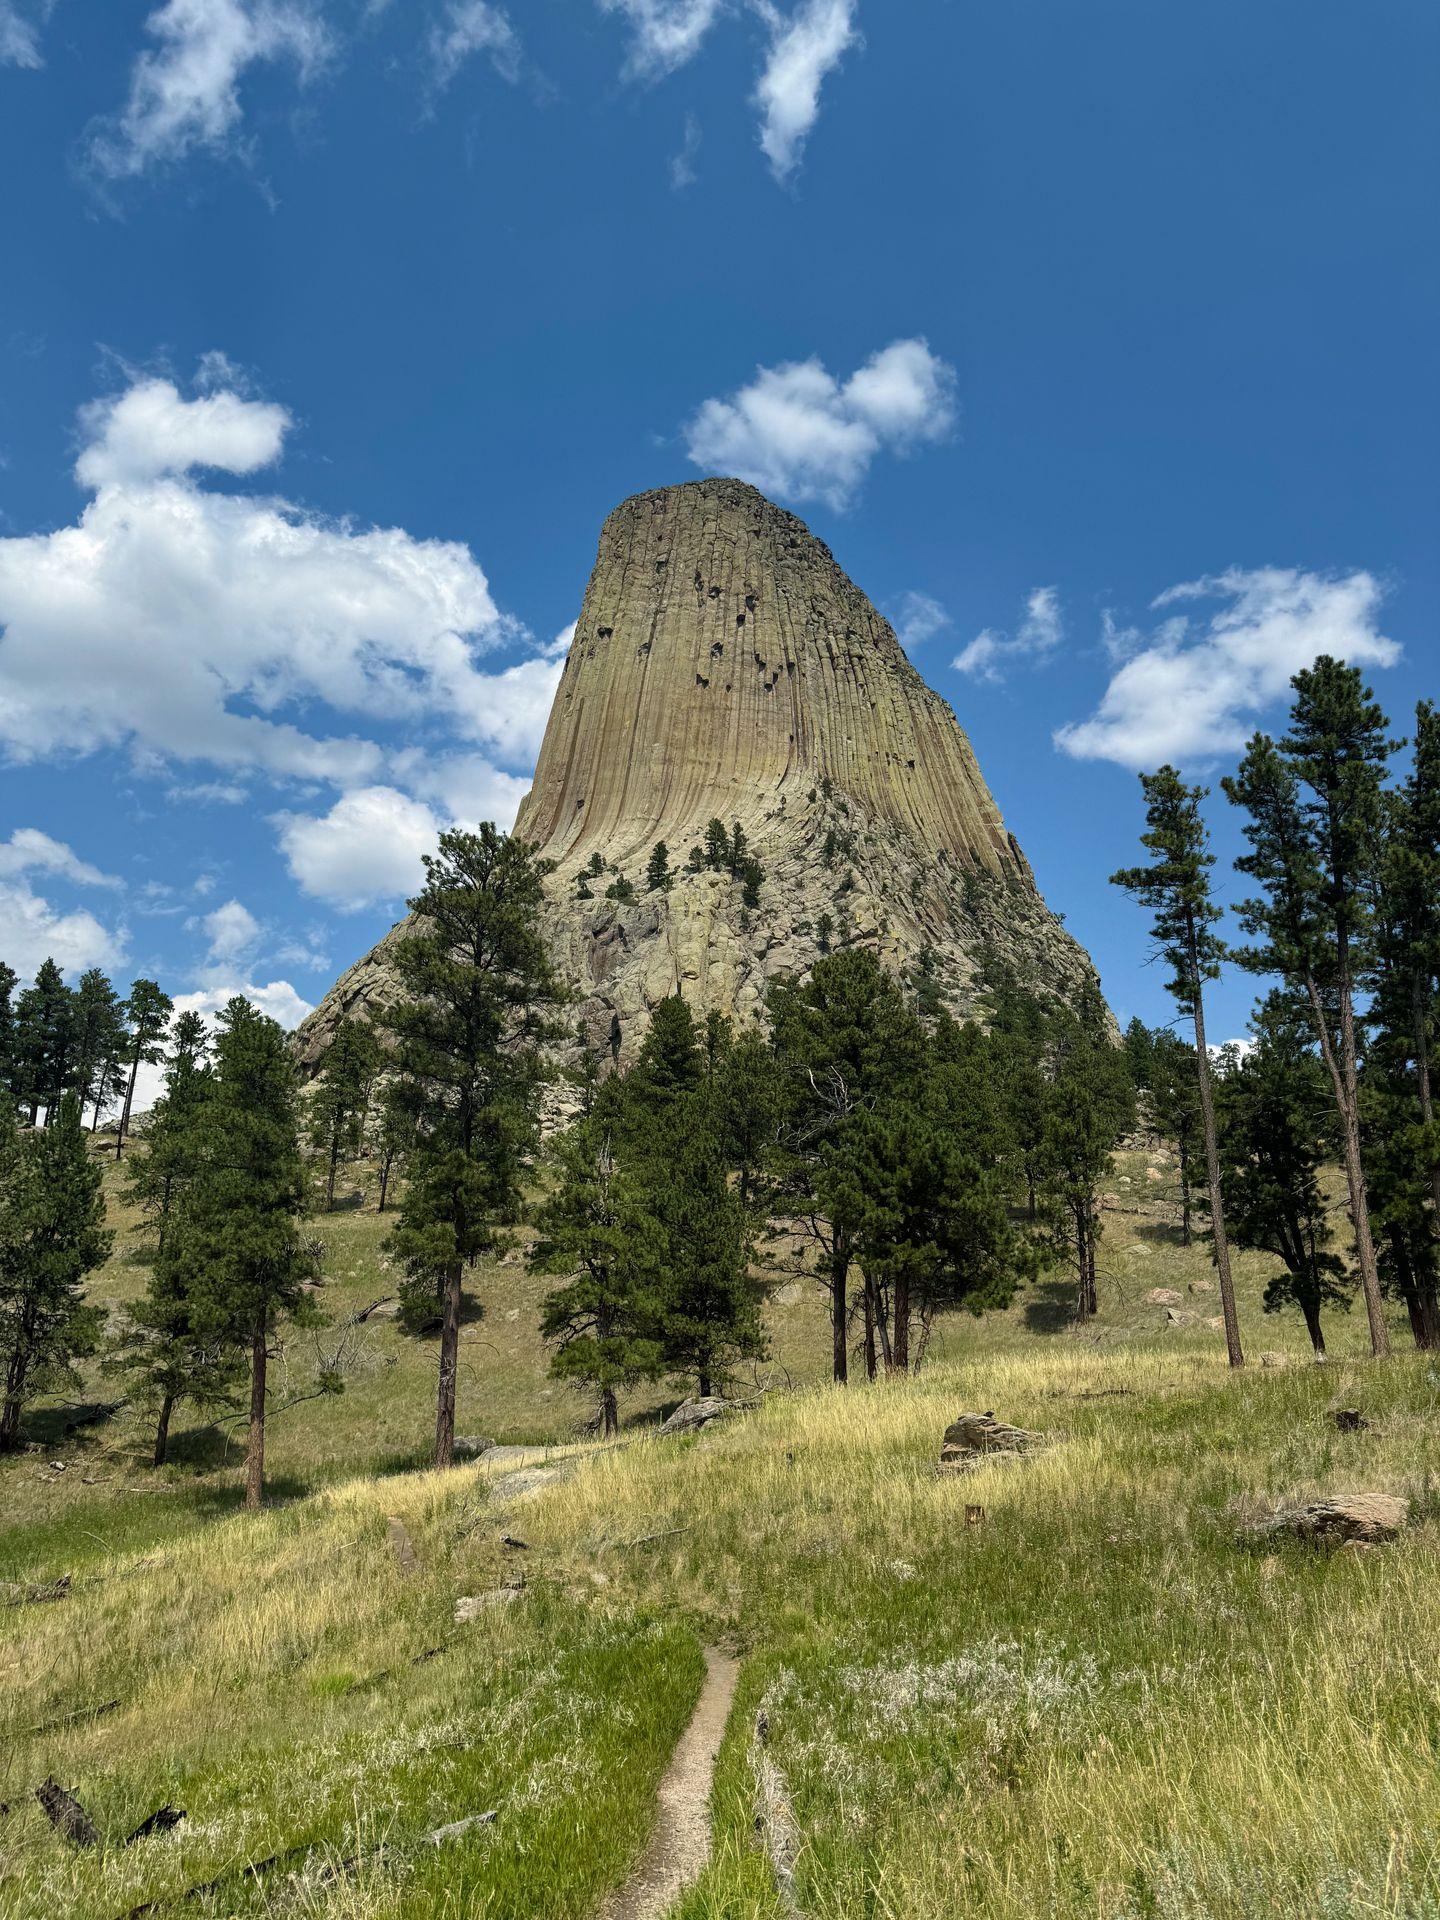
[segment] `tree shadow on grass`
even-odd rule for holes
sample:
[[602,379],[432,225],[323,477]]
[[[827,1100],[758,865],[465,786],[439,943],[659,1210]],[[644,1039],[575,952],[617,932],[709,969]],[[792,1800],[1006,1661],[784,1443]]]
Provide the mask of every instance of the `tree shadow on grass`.
[[1052,1335],[1067,1332],[1074,1325],[1075,1295],[1075,1282],[1069,1278],[1039,1281],[1036,1285],[1034,1295],[1025,1301],[1023,1311],[1027,1331]]
[[[1185,1244],[1182,1225],[1163,1222],[1146,1222],[1135,1227],[1135,1237],[1155,1245],[1183,1248]],[[1200,1236],[1192,1229],[1191,1247],[1198,1244]]]

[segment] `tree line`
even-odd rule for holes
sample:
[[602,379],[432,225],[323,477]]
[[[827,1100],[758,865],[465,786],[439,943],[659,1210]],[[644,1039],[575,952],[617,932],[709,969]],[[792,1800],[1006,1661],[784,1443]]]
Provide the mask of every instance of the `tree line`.
[[[1297,677],[1289,730],[1278,742],[1257,734],[1225,790],[1245,816],[1243,948],[1222,944],[1201,790],[1167,767],[1145,777],[1147,862],[1113,877],[1152,909],[1154,940],[1190,1038],[1134,1024],[1118,1047],[1097,987],[1067,1005],[1038,993],[995,953],[982,963],[976,1019],[952,1019],[925,958],[899,979],[860,946],[821,954],[807,977],[773,982],[757,1028],[663,1000],[629,1069],[582,1034],[568,1098],[573,1116],[542,1144],[542,1102],[553,1093],[566,1002],[538,929],[548,863],[492,826],[442,836],[397,955],[398,997],[370,1021],[343,1021],[304,1097],[286,1035],[242,998],[231,1001],[211,1035],[145,980],[122,1002],[96,973],[69,989],[51,962],[17,998],[7,968],[0,1024],[0,1445],[15,1443],[25,1401],[55,1388],[102,1337],[82,1282],[110,1250],[99,1173],[83,1127],[114,1107],[121,1154],[140,1064],[161,1059],[166,1075],[127,1189],[145,1215],[150,1283],[111,1341],[107,1361],[155,1411],[155,1459],[163,1460],[176,1407],[247,1407],[247,1498],[262,1494],[268,1366],[283,1324],[313,1324],[320,1249],[303,1231],[312,1196],[302,1140],[307,1133],[332,1207],[338,1168],[365,1144],[376,1158],[382,1212],[399,1187],[391,1244],[404,1269],[403,1309],[413,1325],[439,1327],[434,1459],[453,1460],[464,1279],[510,1225],[532,1220],[531,1266],[553,1282],[542,1317],[556,1373],[593,1393],[599,1426],[615,1431],[621,1393],[663,1376],[717,1391],[764,1353],[763,1290],[781,1276],[808,1277],[827,1293],[834,1379],[907,1372],[922,1361],[940,1313],[1001,1307],[1042,1270],[1067,1271],[1074,1319],[1097,1312],[1104,1189],[1141,1097],[1152,1122],[1178,1145],[1183,1239],[1206,1216],[1231,1364],[1243,1363],[1228,1251],[1254,1247],[1278,1262],[1265,1305],[1297,1308],[1322,1352],[1321,1309],[1362,1297],[1376,1353],[1386,1350],[1385,1295],[1404,1299],[1417,1345],[1440,1344],[1436,1294],[1440,1163],[1429,1068],[1440,967],[1440,723],[1422,703],[1407,780],[1386,777],[1397,743],[1357,672],[1327,658]],[[1279,980],[1258,1009],[1252,1045],[1211,1058],[1204,995],[1228,959]],[[1355,1250],[1350,1264],[1333,1247],[1323,1174],[1343,1167]]]

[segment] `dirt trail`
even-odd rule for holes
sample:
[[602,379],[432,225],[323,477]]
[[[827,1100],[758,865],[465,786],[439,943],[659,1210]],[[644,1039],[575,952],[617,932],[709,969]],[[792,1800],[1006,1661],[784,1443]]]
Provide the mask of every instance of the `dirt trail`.
[[711,1847],[709,1804],[715,1766],[739,1672],[737,1663],[707,1648],[705,1681],[692,1719],[679,1740],[658,1791],[658,1816],[644,1855],[624,1887],[601,1909],[599,1920],[662,1920],[681,1893],[697,1879],[709,1859]]

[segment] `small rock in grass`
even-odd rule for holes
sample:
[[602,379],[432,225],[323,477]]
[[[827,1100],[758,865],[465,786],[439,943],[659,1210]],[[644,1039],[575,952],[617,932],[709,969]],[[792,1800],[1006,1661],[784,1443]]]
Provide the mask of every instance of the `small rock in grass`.
[[1170,1306],[1166,1311],[1165,1318],[1166,1324],[1175,1327],[1188,1327],[1197,1324],[1197,1317],[1194,1313]]
[[454,1454],[457,1459],[476,1459],[490,1452],[495,1444],[491,1439],[481,1436],[456,1436],[454,1443]]
[[1265,1351],[1259,1355],[1261,1368],[1267,1370],[1283,1370],[1291,1366],[1290,1357],[1287,1353],[1279,1351]]
[[1188,1290],[1191,1294],[1201,1294],[1214,1292],[1214,1283],[1207,1279],[1195,1279],[1189,1283]]
[[1144,1297],[1147,1304],[1163,1306],[1175,1306],[1179,1304],[1182,1296],[1174,1289],[1166,1287],[1156,1287],[1149,1290]]

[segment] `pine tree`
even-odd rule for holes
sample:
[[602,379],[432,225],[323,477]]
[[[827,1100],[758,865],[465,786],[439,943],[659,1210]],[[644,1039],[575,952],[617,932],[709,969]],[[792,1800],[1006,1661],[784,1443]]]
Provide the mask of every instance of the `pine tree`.
[[712,819],[707,826],[704,839],[704,863],[712,869],[726,871],[731,868],[731,845],[729,836],[722,821],[718,817]]
[[665,841],[658,841],[652,849],[647,865],[646,879],[647,891],[661,890],[668,891],[672,884],[672,876],[669,865],[669,851]]
[[416,1142],[418,1122],[413,1103],[407,1099],[404,1084],[396,1082],[386,1088],[381,1101],[378,1133],[379,1183],[377,1211],[383,1213],[387,1207],[390,1187],[396,1166],[403,1167]]
[[1394,750],[1383,714],[1357,670],[1323,655],[1312,668],[1295,675],[1290,731],[1277,746],[1263,734],[1253,737],[1237,775],[1222,782],[1229,797],[1248,814],[1244,830],[1252,851],[1236,864],[1261,887],[1241,908],[1242,926],[1260,942],[1237,957],[1253,971],[1278,973],[1306,997],[1337,1110],[1358,1265],[1373,1354],[1388,1354],[1389,1343],[1370,1219],[1358,1114],[1358,1053],[1355,994],[1373,957],[1371,902],[1374,894],[1387,760]]
[[164,1040],[173,1006],[171,999],[152,981],[141,978],[134,981],[125,1008],[127,1031],[123,1059],[126,1072],[124,1096],[116,1136],[116,1160],[121,1158],[130,1124],[136,1082],[141,1064],[158,1064],[164,1059]]
[[[1152,910],[1152,945],[1172,971],[1167,985],[1182,1016],[1192,1020],[1195,1040],[1193,1063],[1197,1081],[1210,1210],[1212,1254],[1218,1277],[1229,1365],[1242,1366],[1243,1356],[1225,1223],[1211,1074],[1204,1013],[1204,986],[1218,979],[1224,947],[1214,930],[1222,915],[1213,900],[1209,873],[1215,862],[1200,807],[1207,789],[1187,786],[1173,766],[1165,765],[1152,775],[1140,775],[1146,802],[1147,830],[1140,839],[1154,857],[1148,865],[1118,871],[1110,877]],[[1186,1206],[1186,1237],[1190,1233]]]
[[406,1265],[412,1294],[439,1295],[441,1320],[435,1464],[443,1468],[453,1461],[460,1319],[464,1270],[493,1244],[496,1227],[519,1216],[523,1163],[537,1135],[539,1096],[547,1073],[541,1049],[559,992],[538,926],[545,869],[529,845],[483,823],[478,831],[442,834],[438,855],[426,858],[426,885],[410,905],[417,924],[396,950],[396,969],[407,995],[387,1016],[397,1041],[396,1066],[418,1124],[402,1208],[391,1240]]
[[77,1096],[69,1092],[61,1098],[48,1126],[17,1139],[8,1106],[0,1118],[0,1370],[0,1452],[17,1445],[21,1412],[29,1399],[73,1380],[73,1360],[96,1350],[102,1319],[101,1309],[84,1304],[83,1281],[108,1257],[114,1237],[106,1230],[100,1171],[88,1153]]
[[357,1152],[372,1086],[382,1058],[381,1045],[371,1025],[365,1020],[343,1019],[338,1026],[323,1059],[310,1101],[310,1130],[312,1142],[325,1150],[327,1159],[326,1210],[334,1210],[337,1170],[343,1151]]
[[16,1100],[29,1108],[30,1124],[37,1124],[42,1109],[48,1116],[55,1111],[73,1076],[75,1033],[74,997],[54,959],[47,958],[39,968],[33,985],[20,993],[16,1015]]
[[171,1223],[203,1166],[208,1136],[204,1109],[213,1088],[205,1023],[197,1013],[185,1011],[173,1023],[163,1092],[151,1109],[143,1153],[132,1158],[126,1197],[144,1210],[152,1236],[150,1279],[145,1296],[127,1309],[125,1324],[107,1361],[107,1369],[130,1379],[134,1396],[153,1413],[156,1424],[153,1465],[165,1464],[173,1413],[184,1401],[203,1408],[231,1407],[244,1370],[241,1348],[213,1325],[203,1338],[192,1324],[189,1296],[190,1249],[182,1244],[178,1258],[170,1240]]
[[119,1090],[118,1064],[125,1037],[124,1011],[108,977],[100,969],[91,969],[82,974],[77,986],[74,1005],[75,1045],[74,1086],[81,1099],[82,1115],[86,1104],[93,1103],[92,1133],[97,1125],[101,1112]]
[[1229,1059],[1217,1087],[1223,1155],[1222,1184],[1236,1245],[1270,1253],[1281,1261],[1281,1271],[1268,1282],[1264,1298],[1265,1310],[1274,1313],[1290,1303],[1299,1307],[1316,1355],[1325,1353],[1320,1311],[1327,1303],[1348,1307],[1352,1290],[1341,1261],[1328,1247],[1328,1220],[1319,1175],[1334,1145],[1333,1125],[1325,1125],[1327,1102],[1323,1068],[1308,1044],[1300,1011],[1284,994],[1270,994],[1255,1019],[1256,1045],[1242,1056]]
[[301,1233],[307,1188],[298,1135],[298,1096],[293,1062],[280,1026],[237,995],[219,1015],[210,1090],[197,1112],[196,1168],[170,1218],[164,1259],[168,1270],[183,1277],[185,1326],[202,1345],[223,1345],[249,1352],[249,1420],[246,1460],[246,1506],[256,1509],[263,1501],[268,1359],[279,1322],[287,1316],[299,1324],[317,1324],[318,1316],[305,1295],[317,1265],[316,1252]]
[[[837,1384],[848,1380],[849,1277],[856,1258],[855,1241],[862,1198],[854,1172],[854,1143],[862,1114],[919,1074],[925,1057],[924,1031],[899,989],[870,952],[855,949],[819,959],[807,983],[780,981],[771,986],[769,1005],[777,1067],[779,1119],[774,1211],[813,1243],[831,1300],[832,1372]],[[867,1311],[873,1316],[874,1297],[867,1289]]]
[[558,1136],[550,1154],[555,1184],[536,1215],[538,1237],[529,1257],[532,1271],[566,1276],[547,1298],[540,1323],[543,1336],[558,1346],[550,1368],[554,1377],[587,1385],[598,1394],[601,1430],[607,1439],[618,1430],[618,1393],[659,1376],[664,1368],[662,1282],[665,1264],[663,1234],[634,1177],[617,1167],[611,1127],[605,1118],[592,1112]]
[[1134,1124],[1135,1099],[1123,1050],[1111,1045],[1101,1026],[1101,1010],[1089,1005],[1058,1023],[1054,1065],[1046,1105],[1040,1160],[1043,1187],[1056,1246],[1073,1252],[1076,1264],[1076,1318],[1083,1323],[1098,1310],[1097,1252],[1101,1229],[1098,1201],[1100,1186],[1112,1169],[1114,1149],[1122,1135]]
[[1012,1225],[1008,1204],[1013,1175],[1013,1144],[1005,1126],[996,1050],[989,1038],[942,1015],[918,1073],[857,1114],[843,1153],[856,1255],[866,1277],[866,1360],[872,1378],[877,1368],[876,1338],[886,1371],[904,1375],[911,1367],[913,1320],[928,1329],[936,1313],[961,1307],[975,1313],[1010,1302],[1020,1282],[1038,1267],[1034,1245]]
[[[1376,914],[1376,969],[1373,1016],[1379,1028],[1376,1044],[1386,1071],[1386,1126],[1378,1144],[1390,1187],[1411,1185],[1392,1150],[1398,1133],[1407,1138],[1412,1167],[1429,1193],[1428,1221],[1412,1218],[1409,1231],[1425,1227],[1431,1238],[1440,1233],[1440,1131],[1435,1110],[1432,1061],[1440,983],[1440,714],[1430,702],[1417,706],[1411,773],[1400,793],[1388,795]],[[1412,1324],[1425,1345],[1440,1343],[1440,1309],[1425,1299],[1422,1282],[1420,1299],[1412,1308]],[[1417,1245],[1404,1264],[1418,1277],[1435,1264]],[[1407,1116],[1399,1087],[1407,1075],[1412,1083],[1416,1113]]]
[[1155,1036],[1143,1020],[1136,1016],[1127,1025],[1123,1039],[1124,1047],[1133,1085],[1138,1093],[1151,1091],[1151,1072],[1155,1047]]

